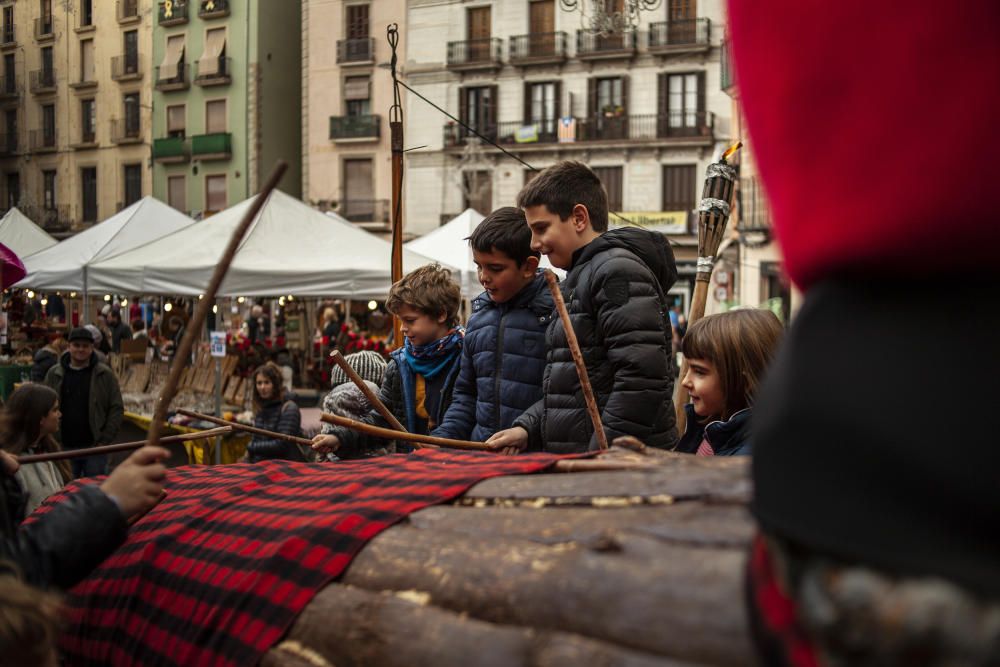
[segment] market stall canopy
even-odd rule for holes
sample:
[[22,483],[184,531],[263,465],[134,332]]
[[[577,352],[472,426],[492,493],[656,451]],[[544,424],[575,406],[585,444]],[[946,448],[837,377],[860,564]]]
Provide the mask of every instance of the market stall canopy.
[[0,220],[0,242],[23,259],[35,253],[51,247],[57,244],[57,240],[53,238],[21,212],[18,208],[12,207]]
[[[219,296],[332,296],[346,298],[380,298],[386,295],[391,284],[390,267],[391,245],[338,216],[325,214],[280,191],[275,191],[258,214],[237,252],[219,292]],[[90,268],[89,278],[95,290],[195,296],[203,293],[236,225],[253,202],[250,198],[189,227],[144,246],[101,262]],[[405,249],[403,255],[404,270],[409,271],[435,260]]]
[[[406,249],[420,253],[437,261],[441,264],[459,268],[458,276],[464,298],[472,299],[483,291],[478,279],[477,270],[469,243],[467,239],[485,217],[474,209],[468,208],[462,213],[432,232],[404,244]],[[543,256],[540,263],[540,267],[553,269],[561,279],[565,272],[553,268],[547,258]]]
[[[147,196],[113,216],[45,250],[36,253],[24,259],[27,276],[17,286],[45,290],[95,290],[88,276],[91,264],[141,246],[192,224],[192,219],[151,196]],[[108,288],[121,292],[128,291],[112,286]]]

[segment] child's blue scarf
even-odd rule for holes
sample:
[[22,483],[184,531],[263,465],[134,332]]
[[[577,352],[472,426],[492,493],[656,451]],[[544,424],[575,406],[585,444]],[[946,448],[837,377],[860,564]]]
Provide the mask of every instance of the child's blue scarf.
[[395,359],[400,371],[404,406],[408,431],[418,432],[415,412],[416,374],[422,375],[426,381],[449,369],[452,374],[456,374],[460,366],[459,360],[465,329],[458,327],[440,339],[423,346],[413,346],[409,339],[405,340],[404,347],[393,352],[391,356]]

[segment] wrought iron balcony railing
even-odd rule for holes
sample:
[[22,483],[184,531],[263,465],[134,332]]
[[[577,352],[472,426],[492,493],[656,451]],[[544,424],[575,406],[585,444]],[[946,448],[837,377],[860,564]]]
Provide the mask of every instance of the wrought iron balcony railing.
[[0,31],[0,45],[5,46],[12,46],[16,44],[16,39],[15,24],[11,23],[3,25],[2,31]]
[[52,15],[35,18],[34,21],[34,35],[36,40],[44,40],[54,38],[54,21]]
[[359,38],[357,39],[342,39],[337,42],[337,64],[364,63],[371,63],[374,59],[374,38]]
[[509,60],[511,64],[518,65],[537,63],[548,63],[565,61],[567,54],[567,33],[561,31],[549,33],[537,33],[510,37],[509,44]]
[[33,94],[38,94],[55,92],[56,88],[56,74],[53,68],[36,70],[30,72],[30,89]]
[[112,58],[112,79],[117,81],[136,80],[142,78],[142,56],[137,53],[127,53]]
[[111,139],[113,143],[118,144],[141,143],[143,139],[142,136],[142,125],[140,116],[136,115],[122,119],[113,119],[110,121],[111,127]]
[[202,69],[200,61],[195,63],[195,75],[194,80],[195,84],[202,86],[207,86],[226,85],[231,83],[231,67],[232,59],[228,57],[219,57],[214,71],[210,70],[206,71]]
[[486,69],[498,67],[501,63],[502,41],[498,38],[482,38],[469,40],[447,42],[447,64],[449,68],[457,70]]
[[377,115],[361,115],[357,116],[330,116],[330,140],[367,139],[376,139],[380,138],[381,117]]
[[635,32],[628,32],[616,35],[603,36],[598,34],[593,34],[579,29],[577,33],[576,56],[581,59],[595,59],[625,57],[630,57],[635,54],[636,47]]
[[131,22],[139,20],[138,0],[118,0],[117,5],[117,18],[119,22]]
[[155,67],[155,89],[164,92],[189,89],[188,64],[181,63],[177,66],[175,75],[168,78],[161,71],[161,66]]
[[218,18],[228,16],[230,12],[230,5],[229,0],[201,0],[199,11],[199,17],[205,19]]
[[168,26],[186,23],[189,21],[188,3],[181,0],[168,1],[160,2],[158,8],[158,23],[162,26]]
[[7,75],[0,77],[0,99],[14,99],[20,96],[22,89],[21,79],[14,75]]
[[29,139],[29,144],[31,152],[50,152],[57,150],[57,134],[55,129],[47,130],[41,129],[31,131]]
[[707,18],[676,20],[650,24],[647,47],[650,52],[686,52],[694,50],[708,50],[710,43],[711,21]]

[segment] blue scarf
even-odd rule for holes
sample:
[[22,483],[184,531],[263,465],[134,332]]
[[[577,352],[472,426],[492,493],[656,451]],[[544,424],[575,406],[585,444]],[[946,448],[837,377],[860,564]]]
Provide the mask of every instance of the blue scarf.
[[431,380],[443,370],[448,367],[456,355],[460,353],[461,346],[465,331],[462,327],[457,327],[441,338],[428,344],[420,346],[414,346],[409,338],[405,339],[404,348],[404,358],[414,373],[421,375],[427,380]]

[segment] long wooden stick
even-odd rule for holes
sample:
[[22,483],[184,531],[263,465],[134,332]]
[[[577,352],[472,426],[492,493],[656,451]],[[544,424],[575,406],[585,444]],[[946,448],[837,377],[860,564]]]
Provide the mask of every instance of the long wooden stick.
[[319,416],[322,421],[353,430],[372,436],[388,440],[401,440],[409,442],[435,445],[441,447],[466,450],[492,451],[490,447],[482,442],[459,440],[396,431],[368,424],[333,414],[324,413]]
[[608,449],[607,437],[602,424],[597,404],[590,381],[583,356],[555,275],[551,270],[545,270],[545,277],[562,322],[566,337],[577,371],[588,414],[592,423],[600,450]]
[[[21,456],[16,458],[20,464],[28,464],[113,453],[141,448],[146,445],[146,440],[123,443],[86,448],[62,450],[58,451]],[[196,440],[219,436],[231,433],[232,429],[227,427],[209,429],[194,433],[169,436],[160,439],[161,444]]]
[[214,302],[219,288],[249,227],[280,180],[288,166],[284,160],[278,160],[264,186],[232,233],[229,243],[215,270],[202,298],[198,304],[193,317],[189,321],[184,335],[175,353],[168,377],[157,401],[151,426],[148,432],[148,441],[150,445],[157,445],[160,441],[163,427],[170,404],[175,396],[182,373],[193,348],[195,341],[201,334],[201,329]]
[[227,426],[235,430],[239,430],[270,438],[283,440],[307,447],[312,446],[312,441],[308,439],[277,432],[267,430],[227,420],[217,417],[183,409],[179,409],[176,413],[193,418]]
[[369,402],[390,425],[396,431],[406,432],[406,430],[387,407],[381,402],[377,396],[367,385],[341,354],[335,350],[330,355],[334,362],[343,370],[350,380],[354,383],[367,399]]

